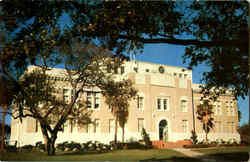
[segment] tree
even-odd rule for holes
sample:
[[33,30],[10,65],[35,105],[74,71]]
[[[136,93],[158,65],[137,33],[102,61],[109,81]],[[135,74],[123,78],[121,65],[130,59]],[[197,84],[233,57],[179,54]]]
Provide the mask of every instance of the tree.
[[[248,25],[248,10],[249,4],[245,1],[203,1],[183,2],[165,1],[153,2],[141,1],[98,1],[94,2],[90,1],[69,2],[47,1],[6,1],[1,1],[1,21],[10,33],[14,37],[14,41],[5,45],[4,54],[6,65],[16,61],[16,65],[23,65],[27,64],[27,60],[36,61],[36,57],[39,52],[41,39],[30,39],[31,34],[47,29],[57,29],[54,31],[59,31],[60,38],[56,42],[66,41],[64,35],[68,33],[74,38],[78,37],[85,40],[86,42],[90,40],[99,42],[102,47],[115,51],[117,55],[121,55],[125,51],[131,51],[135,52],[142,49],[144,44],[163,43],[186,46],[184,61],[188,62],[191,69],[201,63],[206,63],[211,67],[211,71],[204,73],[203,80],[206,84],[202,91],[205,96],[209,96],[213,95],[212,99],[216,100],[217,96],[226,92],[226,88],[232,88],[233,94],[237,97],[243,97],[247,96],[249,84],[248,48],[249,44],[248,34],[249,30]],[[61,30],[59,23],[63,15],[67,15],[70,20],[69,28]]]
[[238,128],[238,131],[241,137],[241,141],[244,143],[249,144],[250,142],[250,137],[249,133],[250,129],[249,128],[249,124],[245,124],[241,126]]
[[[85,46],[79,46],[75,43],[63,47],[69,50],[61,49],[61,55],[64,60],[66,70],[62,74],[64,78],[61,79],[66,80],[66,85],[71,88],[71,94],[67,102],[61,96],[63,92],[55,88],[57,82],[50,79],[53,72],[52,68],[45,66],[49,64],[50,57],[43,58],[43,65],[30,72],[25,73],[19,83],[22,87],[22,91],[16,97],[15,104],[22,107],[22,111],[18,110],[14,115],[21,118],[26,117],[31,117],[39,121],[44,138],[48,154],[49,155],[55,155],[55,141],[56,141],[58,132],[62,130],[63,124],[68,120],[73,120],[80,124],[85,124],[91,121],[90,116],[92,111],[88,111],[81,97],[86,87],[92,87],[99,86],[107,78],[103,68],[107,65],[106,55],[103,50],[93,45]],[[54,55],[47,55],[52,57]]]
[[[10,125],[5,124],[5,132],[4,130],[5,135],[5,139],[10,136],[11,132],[11,128]],[[2,125],[2,121],[0,121],[0,125]],[[0,134],[2,134],[2,132],[0,129]]]
[[214,126],[213,121],[214,120],[213,115],[213,110],[212,112],[213,108],[212,105],[209,104],[208,100],[204,100],[203,103],[203,104],[198,105],[197,108],[197,119],[201,121],[202,123],[202,127],[206,135],[205,139],[207,143],[208,141],[208,140],[207,136],[210,131],[213,127]]
[[111,110],[111,111],[115,117],[115,130],[114,139],[115,145],[117,142],[117,132],[118,122],[122,129],[122,142],[124,142],[124,130],[125,124],[127,121],[129,113],[129,104],[130,100],[134,98],[136,96],[137,92],[138,91],[133,88],[131,80],[127,80],[117,81],[111,80],[103,84],[102,88],[103,90],[103,94],[105,98],[105,101],[109,106]]
[[[34,49],[39,49],[39,43],[33,41],[20,43],[25,37],[29,37],[32,32],[37,32],[45,27],[48,28],[54,27],[59,22],[62,15],[67,16],[71,20],[70,27],[66,30],[72,33],[72,37],[78,37],[90,40],[98,40],[102,46],[115,51],[118,55],[127,50],[133,50],[142,49],[144,44],[161,43],[180,45],[186,46],[184,61],[188,61],[191,68],[203,62],[208,63],[212,70],[204,74],[203,80],[208,84],[204,89],[204,95],[213,87],[229,87],[234,88],[233,92],[236,97],[247,95],[247,91],[248,83],[246,79],[249,71],[248,64],[248,3],[243,1],[220,2],[216,1],[181,2],[163,1],[153,2],[141,1],[99,1],[95,2],[89,1],[72,2],[44,1],[24,1],[3,1],[1,4],[2,10],[2,21],[10,32],[12,29],[17,41],[12,45],[20,50],[7,50],[13,52],[7,52],[10,59],[14,56],[22,56],[26,58],[31,56],[26,56],[24,52],[18,54],[12,51],[27,51]],[[221,88],[215,96],[225,92],[225,89]],[[57,27],[57,29],[63,38],[64,32]],[[12,17],[11,21],[5,17],[7,16]],[[33,43],[35,48],[28,45]],[[20,29],[18,32],[13,29]]]

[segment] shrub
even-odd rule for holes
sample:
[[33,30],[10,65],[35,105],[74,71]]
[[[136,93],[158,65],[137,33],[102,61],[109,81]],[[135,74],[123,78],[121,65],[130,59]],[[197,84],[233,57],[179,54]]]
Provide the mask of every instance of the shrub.
[[25,145],[20,148],[24,151],[28,151],[28,152],[32,151],[32,150],[34,146],[32,145]]
[[148,148],[152,148],[152,143],[150,139],[149,134],[148,135],[146,131],[143,127],[142,131],[142,135],[144,143],[145,143],[146,149]]
[[195,131],[193,129],[191,132],[192,136],[191,134],[191,139],[193,144],[197,144],[198,140],[197,139],[197,135]]

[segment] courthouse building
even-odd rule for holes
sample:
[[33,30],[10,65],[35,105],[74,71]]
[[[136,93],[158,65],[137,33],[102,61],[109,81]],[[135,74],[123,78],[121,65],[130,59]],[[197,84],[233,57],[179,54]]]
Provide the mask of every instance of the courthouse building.
[[[142,139],[141,132],[143,127],[149,135],[151,140],[157,140],[176,141],[186,139],[190,139],[191,135],[191,131],[195,129],[198,136],[199,141],[204,140],[205,136],[201,122],[196,118],[197,105],[199,105],[201,96],[199,85],[192,82],[192,71],[182,67],[169,66],[157,64],[135,61],[124,62],[124,65],[115,71],[116,78],[129,78],[134,82],[134,86],[138,91],[138,95],[136,100],[131,101],[129,111],[129,115],[128,120],[125,126],[125,141],[134,141]],[[58,133],[57,143],[66,141],[85,142],[90,140],[95,141],[99,141],[105,143],[114,140],[114,135],[115,119],[109,108],[105,103],[105,99],[101,94],[99,89],[85,89],[86,93],[82,96],[85,101],[89,101],[88,109],[93,110],[91,117],[95,124],[89,124],[81,127],[76,124],[71,122],[67,122],[64,127],[64,131]],[[238,113],[237,102],[232,95],[229,94],[221,96],[217,102],[213,103],[214,119],[215,126],[208,135],[209,141],[222,140],[226,141],[232,139],[240,141],[240,136],[237,131],[238,119]],[[37,121],[31,118],[25,118],[22,123],[18,120],[11,119],[11,141],[19,141],[20,145],[32,144],[33,145],[38,141],[43,141],[42,134]],[[53,69],[51,73],[51,78],[57,81],[56,87],[62,90],[64,99],[69,98],[71,90],[67,85],[67,80],[63,74],[64,69]],[[122,141],[122,129],[118,128],[118,140]],[[31,66],[29,69],[35,68]]]

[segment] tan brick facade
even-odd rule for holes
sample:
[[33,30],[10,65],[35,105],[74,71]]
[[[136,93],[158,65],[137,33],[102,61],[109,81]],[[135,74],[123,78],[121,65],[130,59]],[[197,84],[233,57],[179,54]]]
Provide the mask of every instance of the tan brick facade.
[[[125,137],[126,141],[137,140],[142,139],[140,129],[144,127],[152,140],[178,141],[179,140],[190,139],[191,134],[191,130],[195,129],[198,134],[199,141],[203,139],[205,135],[202,129],[200,121],[197,120],[195,114],[197,105],[200,103],[200,98],[201,94],[198,93],[197,85],[192,83],[192,71],[184,68],[161,65],[142,62],[135,62],[133,61],[125,63],[125,74],[116,74],[115,79],[130,78],[134,83],[134,87],[139,91],[138,95],[141,96],[139,105],[138,100],[131,101],[128,121],[125,127]],[[106,143],[114,139],[114,118],[105,102],[104,97],[97,98],[100,105],[97,109],[92,108],[94,111],[92,115],[92,119],[97,119],[99,126],[87,125],[81,128],[75,124],[76,129],[71,129],[69,124],[65,127],[64,132],[59,132],[57,142],[70,141],[83,142],[91,140],[100,141]],[[209,134],[208,138],[212,140],[225,139],[223,140],[235,139],[239,142],[240,138],[236,130],[238,124],[237,105],[232,96],[221,96],[214,117],[216,122],[215,127]],[[36,129],[36,124],[34,119],[25,119],[22,124],[16,120],[12,120],[12,128],[11,141],[19,140],[21,145],[28,144],[33,144],[38,141],[42,141],[41,131]],[[62,89],[66,88],[70,88],[66,81],[58,81],[57,87]],[[54,75],[57,77],[62,69],[55,69]],[[118,140],[122,139],[120,127],[118,133]],[[81,98],[84,102],[88,98],[86,93]]]

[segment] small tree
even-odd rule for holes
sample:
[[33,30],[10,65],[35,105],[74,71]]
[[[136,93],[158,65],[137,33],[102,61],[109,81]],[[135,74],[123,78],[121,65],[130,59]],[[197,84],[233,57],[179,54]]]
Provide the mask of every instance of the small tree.
[[198,105],[197,108],[197,119],[198,119],[202,122],[202,126],[204,131],[206,135],[205,139],[207,143],[208,141],[208,140],[207,136],[210,131],[213,127],[214,126],[213,121],[214,119],[212,115],[213,115],[213,110],[212,112],[213,108],[212,105],[209,104],[208,100],[204,100],[203,103],[203,104]]
[[46,57],[42,57],[41,65],[31,72],[24,74],[23,78],[19,82],[22,87],[22,91],[16,96],[15,102],[17,107],[21,107],[15,113],[15,118],[31,117],[39,121],[44,139],[48,155],[55,155],[55,141],[56,141],[58,132],[62,130],[63,124],[68,120],[74,120],[81,124],[85,124],[90,121],[90,117],[91,111],[88,111],[82,101],[78,100],[86,87],[91,87],[100,86],[105,80],[109,78],[104,71],[104,67],[106,67],[108,62],[106,55],[103,50],[93,45],[83,45],[79,42],[74,42],[62,47],[67,49],[61,49],[61,61],[65,63],[66,70],[63,70],[61,74],[64,78],[66,85],[71,88],[71,94],[68,101],[63,100],[61,96],[63,92],[55,88],[56,82],[55,80],[51,80],[51,68],[47,66],[50,59],[55,59],[55,56],[49,55]]
[[191,136],[192,143],[195,144],[198,142],[197,137],[197,135],[195,131],[193,129],[191,132],[192,135]]
[[142,130],[142,134],[143,140],[145,143],[147,148],[151,148],[152,147],[152,143],[150,139],[149,135],[146,131],[144,127]]
[[109,106],[111,110],[111,111],[115,117],[115,130],[114,139],[115,145],[117,142],[117,131],[118,121],[119,123],[119,124],[122,128],[122,140],[124,143],[124,127],[128,117],[129,111],[129,101],[135,97],[137,93],[137,89],[136,91],[132,86],[132,82],[131,80],[127,80],[117,81],[112,80],[105,83],[102,88],[103,90],[103,96],[104,94],[106,100],[105,101]]

